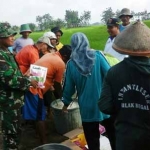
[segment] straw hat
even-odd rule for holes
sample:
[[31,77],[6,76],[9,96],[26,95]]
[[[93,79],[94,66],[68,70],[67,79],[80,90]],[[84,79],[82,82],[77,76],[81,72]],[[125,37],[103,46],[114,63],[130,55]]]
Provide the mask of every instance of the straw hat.
[[113,44],[113,48],[118,52],[122,54],[126,54],[134,56],[150,56],[150,29],[144,24],[138,20],[138,21],[133,24],[132,24],[128,27],[116,37]]
[[134,16],[132,15],[131,14],[131,13],[129,9],[127,8],[123,8],[121,11],[121,15],[118,17],[121,18],[123,16],[129,16],[131,18]]

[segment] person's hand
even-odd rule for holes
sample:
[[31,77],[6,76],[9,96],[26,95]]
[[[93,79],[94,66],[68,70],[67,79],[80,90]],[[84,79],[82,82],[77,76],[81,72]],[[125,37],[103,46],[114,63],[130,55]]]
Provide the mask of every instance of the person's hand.
[[14,57],[17,53],[16,51],[13,51],[13,52]]
[[34,86],[32,87],[37,88],[38,84],[38,81],[33,79],[32,78],[30,82],[31,86]]
[[64,113],[68,113],[67,107],[64,105],[62,109],[62,110]]
[[53,86],[51,86],[50,89],[50,91],[54,91],[55,90]]
[[29,69],[24,75],[25,76],[29,77],[32,76],[30,73]]

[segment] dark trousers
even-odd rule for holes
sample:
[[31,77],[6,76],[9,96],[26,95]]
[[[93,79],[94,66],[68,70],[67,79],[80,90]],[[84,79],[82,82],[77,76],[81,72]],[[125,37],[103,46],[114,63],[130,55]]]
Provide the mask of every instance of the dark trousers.
[[82,126],[83,126],[84,133],[88,146],[89,150],[100,150],[100,142],[99,138],[100,138],[99,126],[99,122],[82,122]]
[[111,117],[102,121],[101,124],[102,125],[105,127],[106,131],[106,135],[108,138],[110,142],[112,149],[112,150],[116,150],[116,143],[115,145],[116,141],[115,130],[114,124],[115,120],[115,117],[111,116]]
[[46,107],[50,107],[50,105],[52,101],[53,92],[49,90],[44,94],[43,98],[44,96],[44,103]]

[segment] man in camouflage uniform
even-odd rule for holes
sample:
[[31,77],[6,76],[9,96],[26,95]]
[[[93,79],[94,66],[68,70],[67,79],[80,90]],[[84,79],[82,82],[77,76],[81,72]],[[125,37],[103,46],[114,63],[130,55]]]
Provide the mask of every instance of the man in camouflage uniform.
[[8,23],[0,23],[0,110],[2,123],[3,143],[3,149],[6,150],[16,150],[18,149],[19,141],[19,136],[18,138],[20,126],[19,120],[20,118],[20,107],[21,107],[23,103],[23,99],[24,91],[27,90],[30,85],[34,86],[34,87],[38,86],[36,81],[30,81],[28,77],[23,76],[19,69],[15,60],[12,54],[9,52],[8,47],[13,45],[14,39],[14,37],[17,33],[13,31]]

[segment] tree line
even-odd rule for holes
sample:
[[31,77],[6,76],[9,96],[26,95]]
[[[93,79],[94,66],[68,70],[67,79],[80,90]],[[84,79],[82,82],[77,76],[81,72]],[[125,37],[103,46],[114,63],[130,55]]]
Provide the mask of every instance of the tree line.
[[[66,28],[72,28],[77,27],[86,26],[90,25],[91,16],[91,12],[89,11],[83,11],[81,15],[79,15],[79,12],[74,10],[66,10],[65,13],[64,19],[60,19],[60,18],[55,19],[48,13],[41,16],[36,16],[36,19],[37,25],[34,23],[29,23],[29,25],[32,31],[38,30],[42,31],[51,29],[52,27],[57,26],[61,28],[65,27]],[[101,20],[105,25],[106,23],[109,18],[114,17],[118,18],[120,16],[121,12],[121,10],[119,10],[113,11],[111,7],[109,7],[105,9],[100,16]],[[137,12],[137,13],[131,10],[131,14],[134,16],[143,18],[141,19],[143,20],[150,19],[150,13],[145,10],[146,11],[141,12]],[[18,26],[14,25],[12,28],[17,31],[19,28]]]
[[[110,6],[109,8],[105,8],[107,9],[103,11],[101,17],[102,17],[101,21],[105,24],[106,24],[107,20],[112,17],[119,18],[119,17],[121,14],[121,10],[118,10],[118,9],[115,11],[114,12]],[[150,19],[150,12],[147,12],[147,10],[145,10],[141,12],[135,12],[132,10],[131,9],[131,13],[134,17],[141,18],[141,20],[145,20]]]
[[65,19],[63,20],[59,18],[55,20],[53,18],[50,14],[46,14],[42,16],[38,16],[36,17],[36,21],[38,24],[39,29],[42,30],[46,30],[55,26],[64,27],[70,28],[73,27],[86,26],[88,25],[91,18],[91,12],[89,11],[84,11],[80,17],[78,11],[70,10],[66,10]]

